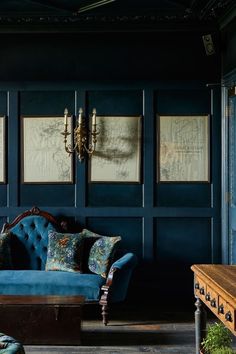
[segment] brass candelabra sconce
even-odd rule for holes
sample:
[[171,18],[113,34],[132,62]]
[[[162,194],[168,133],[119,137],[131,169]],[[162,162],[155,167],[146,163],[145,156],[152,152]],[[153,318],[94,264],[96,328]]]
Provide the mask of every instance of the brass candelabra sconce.
[[74,130],[74,134],[73,138],[74,142],[74,146],[70,146],[72,145],[67,143],[67,137],[72,134],[68,131],[68,110],[69,109],[65,108],[64,113],[64,131],[61,133],[64,137],[64,141],[65,151],[70,154],[76,152],[77,155],[80,162],[82,162],[85,158],[86,152],[89,157],[94,153],[96,147],[97,139],[97,135],[100,133],[97,129],[96,118],[96,109],[94,108],[92,112],[91,119],[91,130],[86,128],[85,120],[83,114],[83,109],[80,107],[79,112],[77,119],[76,126]]

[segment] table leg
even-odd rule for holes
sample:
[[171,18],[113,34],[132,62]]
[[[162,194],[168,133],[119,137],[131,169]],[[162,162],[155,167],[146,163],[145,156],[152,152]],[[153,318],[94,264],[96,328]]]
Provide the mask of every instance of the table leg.
[[195,305],[197,309],[196,308],[195,315],[195,332],[196,350],[196,354],[198,354],[200,353],[201,343],[204,337],[205,337],[206,329],[206,312],[204,306],[204,304],[197,296],[196,299]]

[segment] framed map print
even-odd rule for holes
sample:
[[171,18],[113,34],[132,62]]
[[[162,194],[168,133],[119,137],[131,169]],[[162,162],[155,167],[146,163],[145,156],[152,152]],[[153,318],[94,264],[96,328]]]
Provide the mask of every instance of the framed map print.
[[159,182],[209,182],[209,135],[210,137],[209,128],[210,115],[206,115],[198,116],[192,115],[190,116],[158,116],[157,132],[158,138],[158,164],[157,162],[158,169],[157,173]]
[[[63,137],[61,133],[64,129],[64,117],[48,117],[44,116],[32,117],[22,117],[22,158],[23,162],[22,177],[22,183],[73,183],[72,160],[72,156],[69,156],[64,147]],[[71,132],[72,122],[71,117],[68,121],[68,130]]]
[[97,137],[96,149],[90,160],[89,177],[90,182],[112,182],[118,183],[122,182],[129,183],[140,183],[140,177],[141,169],[140,165],[141,157],[141,116],[97,116],[97,126],[100,133]]
[[5,183],[5,117],[3,116],[1,117],[0,118],[0,183]]

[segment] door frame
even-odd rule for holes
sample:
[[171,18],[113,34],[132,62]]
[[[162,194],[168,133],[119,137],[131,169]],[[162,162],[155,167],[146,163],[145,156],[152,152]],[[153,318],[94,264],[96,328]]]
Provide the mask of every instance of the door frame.
[[222,159],[221,174],[221,216],[222,220],[221,225],[221,241],[222,263],[225,264],[231,264],[231,246],[232,240],[230,239],[229,226],[229,208],[232,191],[230,190],[229,175],[229,158],[230,154],[229,137],[230,108],[229,103],[229,88],[235,87],[236,79],[236,69],[235,69],[223,77],[222,83],[221,94],[222,105],[221,114],[221,124],[222,128],[221,137],[222,141],[221,154]]

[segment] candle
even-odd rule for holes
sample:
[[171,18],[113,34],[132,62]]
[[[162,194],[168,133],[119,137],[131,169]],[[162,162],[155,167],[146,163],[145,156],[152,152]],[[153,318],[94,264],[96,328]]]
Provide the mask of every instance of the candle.
[[68,110],[69,109],[65,108],[64,113],[64,124],[67,125],[67,122]]
[[80,126],[82,123],[82,115],[83,111],[81,107],[79,110],[78,123]]
[[93,111],[92,120],[92,125],[96,125],[96,110],[94,107]]

